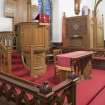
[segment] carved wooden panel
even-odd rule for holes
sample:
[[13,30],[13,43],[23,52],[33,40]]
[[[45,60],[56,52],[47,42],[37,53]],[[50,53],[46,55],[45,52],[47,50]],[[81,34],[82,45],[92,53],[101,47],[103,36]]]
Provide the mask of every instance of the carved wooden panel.
[[99,48],[103,48],[104,46],[104,20],[102,15],[98,12],[97,13],[97,25],[96,26],[97,30],[95,31],[97,31],[96,40],[96,47]]
[[31,26],[26,24],[26,25],[23,26],[21,30],[22,30],[21,33],[21,37],[20,35],[21,39],[21,45],[31,45],[29,44],[33,42],[31,42],[32,40],[32,36],[31,38],[32,32],[32,27]]
[[45,41],[44,37],[45,39],[44,28],[41,26],[36,27],[38,28],[33,28],[33,30],[36,34],[37,35],[33,35],[34,43],[37,47],[39,46],[40,47],[44,46],[43,47],[45,46],[44,43],[45,42],[44,39]]
[[79,39],[81,38],[77,39],[72,39],[70,42],[70,46],[73,47],[79,47],[83,45],[83,39]]
[[75,17],[70,17],[66,18],[66,35],[69,39],[69,46],[72,47],[78,47],[83,48],[88,47],[88,45],[86,41],[86,39],[87,41],[89,37],[87,37],[88,31],[88,23],[87,25],[88,17],[86,16],[77,16]]
[[87,30],[87,17],[85,16],[82,17],[78,16],[79,17],[75,17],[67,18],[66,22],[67,21],[66,23],[67,29],[66,31],[68,35],[69,33],[70,37],[74,38],[72,37],[76,38],[74,37],[81,37],[86,34]]
[[65,22],[66,27],[66,31],[65,34],[67,41],[69,38],[69,43],[67,43],[69,47],[87,48],[103,48],[104,46],[103,25],[103,18],[101,14],[101,18],[99,14],[96,19],[94,16],[93,18],[87,15],[88,16],[80,16],[70,17],[66,18],[66,24]]

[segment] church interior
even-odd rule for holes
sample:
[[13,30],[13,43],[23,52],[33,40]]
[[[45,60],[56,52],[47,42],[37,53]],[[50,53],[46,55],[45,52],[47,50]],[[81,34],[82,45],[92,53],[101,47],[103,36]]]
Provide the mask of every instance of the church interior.
[[0,105],[105,105],[105,42],[105,0],[0,0]]

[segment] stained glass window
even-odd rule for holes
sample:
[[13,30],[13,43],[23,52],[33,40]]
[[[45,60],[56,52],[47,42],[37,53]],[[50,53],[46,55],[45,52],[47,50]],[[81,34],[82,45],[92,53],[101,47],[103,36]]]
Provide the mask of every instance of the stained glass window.
[[39,21],[42,23],[49,23],[50,22],[51,14],[51,1],[49,0],[32,0],[32,18],[34,21],[37,17],[38,15],[39,17]]
[[39,12],[40,17],[40,21],[46,23],[46,22],[50,22],[51,10],[51,1],[49,0],[38,0]]

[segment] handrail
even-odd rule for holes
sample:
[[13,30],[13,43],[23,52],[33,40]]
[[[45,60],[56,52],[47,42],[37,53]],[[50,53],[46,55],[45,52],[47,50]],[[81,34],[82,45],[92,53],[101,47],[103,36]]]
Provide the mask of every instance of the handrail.
[[37,88],[41,85],[37,83],[37,84],[27,80],[19,78],[18,76],[14,76],[13,74],[10,74],[0,71],[0,79],[6,80],[6,81],[10,83],[17,84],[17,86],[19,86],[27,89],[27,87],[23,85],[25,85],[30,86],[28,85],[33,86],[36,88]]
[[[68,79],[64,81],[53,87],[52,88],[50,92],[49,90],[46,94],[44,91],[47,91],[45,90],[49,88],[45,88],[43,92],[40,91],[41,88],[43,88],[43,85],[41,85],[28,81],[20,79],[12,75],[2,72],[0,72],[0,84],[1,82],[0,89],[1,89],[0,93],[4,94],[8,94],[4,96],[7,96],[9,95],[8,99],[9,98],[16,98],[16,102],[20,103],[24,102],[25,104],[26,105],[29,103],[33,102],[33,104],[31,105],[37,104],[38,101],[40,103],[37,105],[54,105],[59,103],[59,105],[62,105],[62,102],[64,103],[64,101],[61,101],[63,99],[63,100],[65,99],[64,96],[66,97],[67,96],[68,103],[73,104],[71,105],[76,105],[76,81],[74,81],[70,79]],[[13,91],[17,88],[21,90],[20,95],[16,94],[16,90],[15,92]],[[31,94],[33,98],[32,97],[31,101],[26,98],[27,96],[27,94]],[[59,95],[59,93],[63,93],[60,96]],[[15,95],[17,97],[11,97]],[[8,89],[7,87],[9,86],[10,88]],[[58,99],[59,96],[59,99],[62,99],[60,100],[58,100]],[[71,101],[68,100],[70,99]],[[18,103],[17,105],[19,105]]]

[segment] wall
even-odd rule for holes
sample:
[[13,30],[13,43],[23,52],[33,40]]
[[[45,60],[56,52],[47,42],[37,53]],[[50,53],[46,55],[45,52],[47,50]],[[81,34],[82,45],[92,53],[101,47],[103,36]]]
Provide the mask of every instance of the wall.
[[53,21],[52,25],[53,23],[52,28],[52,33],[53,31],[52,35],[53,33],[52,38],[52,42],[62,42],[62,18],[63,12],[67,12],[66,13],[67,16],[71,16],[73,13],[74,15],[73,10],[73,0],[55,0],[51,1],[53,2],[53,8],[52,6],[53,12]]
[[0,0],[0,17],[3,17],[4,15],[3,10],[4,12],[4,0]]
[[13,30],[12,23],[13,23],[11,18],[4,17],[4,0],[0,0],[0,32],[5,31],[12,31]]
[[[23,22],[27,21],[27,0],[17,0],[16,3],[16,13],[14,15],[14,19],[15,23]],[[0,0],[0,17],[3,17],[8,18],[4,16],[4,7],[5,5],[4,4],[5,0]],[[9,1],[11,0],[7,0]]]
[[52,15],[52,19],[53,17],[52,24],[52,42],[57,42],[61,40],[60,37],[61,39],[60,33],[61,35],[60,31],[60,28],[61,24],[59,24],[61,20],[60,17],[60,6],[59,8],[60,4],[59,6],[59,0],[53,0],[52,3],[52,10],[53,8]]

